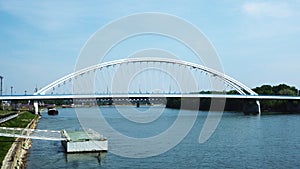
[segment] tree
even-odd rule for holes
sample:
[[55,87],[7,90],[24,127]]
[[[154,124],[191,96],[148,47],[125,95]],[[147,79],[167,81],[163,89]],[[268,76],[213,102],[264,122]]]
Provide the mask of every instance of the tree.
[[[273,111],[292,112],[298,111],[297,107],[298,107],[299,102],[295,101],[281,100],[263,100],[259,103],[261,103],[261,108],[262,110]],[[252,89],[260,95],[280,95],[297,96],[298,94],[298,89],[297,89],[293,86],[289,86],[285,84],[280,84],[276,86],[266,85],[264,85],[260,87],[256,87],[255,89]]]
[[262,85],[261,87],[257,87],[253,89],[256,93],[264,95],[274,95],[273,89],[271,85]]

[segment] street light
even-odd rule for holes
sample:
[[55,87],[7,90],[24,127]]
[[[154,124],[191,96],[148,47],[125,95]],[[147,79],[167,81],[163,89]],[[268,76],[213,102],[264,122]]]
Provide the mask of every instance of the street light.
[[[2,96],[2,82],[4,77],[0,76],[0,96]],[[2,110],[4,110],[3,100],[2,102],[1,100]]]
[[13,93],[13,86],[11,86],[11,96]]
[[0,76],[0,96],[2,96],[2,81],[4,77]]

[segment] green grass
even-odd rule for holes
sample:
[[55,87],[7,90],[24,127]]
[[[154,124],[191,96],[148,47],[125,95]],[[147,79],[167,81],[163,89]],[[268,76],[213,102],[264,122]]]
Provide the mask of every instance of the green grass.
[[10,148],[15,139],[15,138],[4,137],[0,137],[0,159],[1,163],[0,164],[0,168],[2,165],[2,161],[4,160],[5,156]]
[[36,115],[28,112],[23,112],[25,113],[20,114],[17,118],[10,120],[4,123],[0,124],[1,127],[17,127],[22,128],[26,127],[31,120],[36,117]]
[[[33,119],[37,116],[29,112],[25,112],[21,114],[16,118],[11,120],[10,120],[4,123],[0,124],[1,127],[12,127],[25,128],[31,121]],[[15,140],[15,138],[5,137],[0,137],[0,167],[2,166],[2,162],[5,156],[10,148],[12,144]]]
[[0,110],[0,118],[4,116],[15,112],[8,110],[7,110]]

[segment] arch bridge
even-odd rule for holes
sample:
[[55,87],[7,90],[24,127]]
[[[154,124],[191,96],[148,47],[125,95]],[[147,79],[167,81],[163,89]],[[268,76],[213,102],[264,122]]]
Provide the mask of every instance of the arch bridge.
[[[80,98],[124,98],[175,97],[203,97],[220,98],[229,91],[233,91],[237,94],[244,96],[257,96],[255,92],[245,85],[231,77],[219,71],[202,65],[181,60],[170,58],[146,57],[140,57],[138,58],[129,58],[111,61],[98,64],[76,71],[61,78],[38,90],[34,95],[38,96],[42,95],[47,96]],[[260,114],[259,102],[256,101]],[[216,95],[207,95],[210,92]]]
[[[243,95],[257,95],[255,92],[245,85],[231,77],[219,71],[206,67],[202,65],[180,60],[168,58],[146,57],[139,58],[130,58],[111,61],[94,65],[77,71],[67,75],[53,82],[39,90],[34,94],[37,95],[54,94],[56,89],[66,86],[67,82],[72,82],[73,94],[135,94],[137,93],[142,94],[157,93],[168,94],[173,93],[180,94],[194,94],[201,91],[200,84],[208,90],[207,85],[202,81],[201,76],[207,76],[211,86],[216,90],[223,90],[217,92],[224,92],[228,87]],[[101,85],[97,86],[90,80],[96,80]],[[122,87],[124,82],[128,82],[126,88]],[[93,87],[93,92],[85,86]],[[95,75],[99,73],[99,78]],[[59,93],[63,95],[67,93]],[[119,83],[123,83],[120,86]]]
[[[81,69],[65,76],[47,85],[36,92],[32,95],[22,96],[14,96],[2,97],[1,100],[28,99],[38,100],[57,99],[81,99],[90,98],[94,99],[116,98],[167,98],[171,97],[210,98],[239,98],[256,100],[258,114],[260,112],[259,97],[255,92],[245,85],[231,77],[219,71],[202,65],[181,60],[170,58],[146,57],[140,57],[138,58],[129,58],[105,62]],[[36,113],[38,112],[38,101],[34,101],[34,105]],[[227,95],[228,90],[237,95]]]

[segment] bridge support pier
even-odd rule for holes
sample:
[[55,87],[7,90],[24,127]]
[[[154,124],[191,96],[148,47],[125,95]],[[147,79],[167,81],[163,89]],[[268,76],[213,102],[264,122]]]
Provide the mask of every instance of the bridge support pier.
[[35,114],[39,114],[39,112],[38,101],[35,100],[33,104],[35,112]]
[[259,115],[260,117],[261,113],[260,102],[258,100],[254,101],[249,101],[245,100],[244,102],[243,111],[245,115]]
[[261,113],[261,109],[259,100],[256,100],[256,102],[258,109],[258,114],[260,117]]

